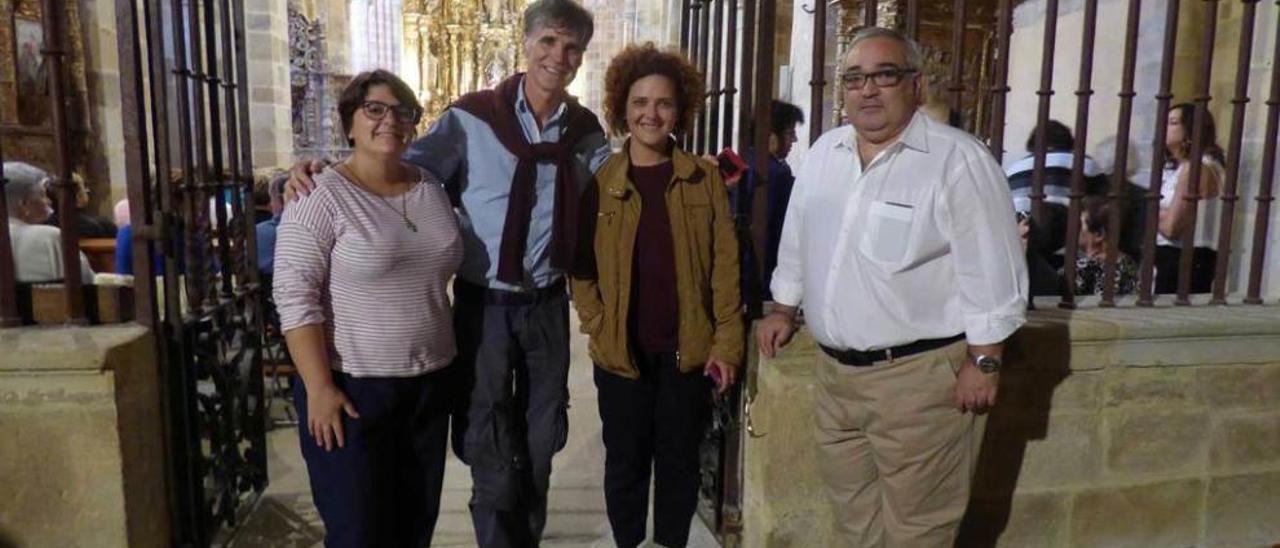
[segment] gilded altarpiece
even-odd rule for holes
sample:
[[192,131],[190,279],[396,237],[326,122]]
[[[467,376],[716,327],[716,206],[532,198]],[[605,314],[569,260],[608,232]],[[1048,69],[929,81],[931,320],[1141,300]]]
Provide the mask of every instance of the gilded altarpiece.
[[416,72],[417,79],[408,83],[417,90],[427,112],[420,129],[425,129],[452,101],[463,94],[494,86],[504,78],[518,71],[522,64],[522,38],[521,17],[526,4],[526,0],[405,0],[404,5],[404,63],[412,65],[405,71],[409,76]]
[[[42,51],[48,43],[43,31],[44,16],[42,3],[38,0],[0,0],[0,140],[0,147],[6,160],[22,160],[51,170],[55,163],[54,139],[48,83],[48,63]],[[92,128],[88,116],[85,58],[78,1],[58,2],[65,11],[63,23],[66,30],[64,43],[67,53],[65,64],[68,78],[67,125],[72,160],[83,158]]]

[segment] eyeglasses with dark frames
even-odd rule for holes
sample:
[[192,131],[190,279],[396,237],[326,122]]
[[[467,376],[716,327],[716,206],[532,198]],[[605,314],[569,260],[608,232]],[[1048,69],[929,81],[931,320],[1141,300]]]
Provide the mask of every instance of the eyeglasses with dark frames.
[[845,72],[840,78],[845,90],[861,90],[869,80],[876,86],[880,88],[894,87],[900,84],[906,76],[917,73],[918,69],[904,68],[893,68],[868,73],[854,72]]
[[374,100],[368,100],[361,103],[361,108],[367,117],[373,120],[382,120],[389,112],[393,112],[398,121],[416,124],[421,120],[422,113],[422,109],[414,106],[401,104],[393,105]]

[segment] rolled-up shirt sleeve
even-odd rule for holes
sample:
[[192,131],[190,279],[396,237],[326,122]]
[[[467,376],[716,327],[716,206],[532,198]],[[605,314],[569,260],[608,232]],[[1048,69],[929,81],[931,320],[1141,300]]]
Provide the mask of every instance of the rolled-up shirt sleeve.
[[799,306],[803,301],[804,278],[802,248],[800,240],[804,220],[805,188],[812,178],[811,165],[819,163],[808,158],[800,167],[786,211],[777,254],[777,263],[772,273],[770,289],[774,302],[788,306]]
[[309,197],[289,204],[284,212],[278,229],[274,261],[273,294],[283,332],[309,325],[324,324],[327,320],[323,295],[330,273],[330,256],[335,240],[334,216],[331,205],[332,196],[321,187]]
[[950,242],[959,301],[968,342],[975,345],[996,344],[1007,338],[1025,323],[1029,283],[1024,256],[1019,240],[1008,187],[999,166],[984,152],[971,153],[952,171],[949,183],[941,194],[938,206],[939,223]]

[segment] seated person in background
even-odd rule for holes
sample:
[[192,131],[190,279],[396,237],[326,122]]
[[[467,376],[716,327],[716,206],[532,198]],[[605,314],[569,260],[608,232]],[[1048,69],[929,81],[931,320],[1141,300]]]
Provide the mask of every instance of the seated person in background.
[[[64,277],[61,232],[59,228],[42,224],[53,214],[52,203],[48,196],[48,183],[51,179],[47,172],[24,162],[5,162],[3,172],[8,181],[4,188],[9,218],[8,224],[17,282],[32,283],[59,281]],[[81,281],[86,284],[92,284],[94,274],[85,255],[80,252]]]
[[114,224],[118,227],[122,227],[131,224],[129,202],[127,197],[116,202],[113,211]]
[[275,247],[277,230],[284,207],[283,190],[288,178],[288,172],[280,171],[269,178],[265,185],[271,217],[256,224],[256,246],[259,271],[270,276],[273,272]]
[[[1067,220],[1075,142],[1070,129],[1057,120],[1049,120],[1046,126],[1046,150],[1043,187],[1044,199],[1043,218],[1036,219],[1043,232],[1043,246],[1041,251],[1049,255],[1056,254],[1065,244]],[[1036,139],[1038,132],[1038,127],[1030,133],[1025,146],[1029,155],[1013,164],[1006,170],[1015,209],[1022,212],[1031,212],[1031,198],[1034,174]],[[1104,176],[1091,158],[1085,157],[1083,165],[1086,187],[1094,180]]]
[[[1085,207],[1081,214],[1081,229],[1076,263],[1075,282],[1075,295],[1093,295],[1102,293],[1107,244],[1107,227],[1111,206],[1104,197],[1090,196],[1085,201]],[[1136,291],[1138,280],[1136,263],[1130,256],[1122,252],[1118,252],[1116,268],[1115,295],[1131,294]]]
[[[117,226],[111,220],[99,215],[91,214],[85,210],[89,203],[90,191],[82,177],[77,173],[72,173],[72,179],[76,189],[73,221],[79,238],[112,238],[116,236]],[[60,220],[58,211],[65,211],[64,207],[58,206],[53,214],[44,224],[52,226],[60,226]],[[61,190],[54,188],[50,194],[55,204],[56,203]]]

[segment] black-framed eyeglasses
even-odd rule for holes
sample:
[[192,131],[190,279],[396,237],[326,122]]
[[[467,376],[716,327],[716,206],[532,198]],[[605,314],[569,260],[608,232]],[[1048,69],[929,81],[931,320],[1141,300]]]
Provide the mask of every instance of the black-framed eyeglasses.
[[841,82],[846,90],[861,90],[869,80],[880,88],[893,87],[899,85],[906,76],[916,73],[918,69],[902,68],[893,68],[868,73],[854,72],[848,72],[841,75]]
[[392,112],[398,121],[416,124],[421,120],[422,113],[422,109],[414,106],[401,104],[397,105],[393,105],[373,100],[368,100],[361,103],[361,108],[366,116],[373,120],[380,120],[384,118],[388,112]]

